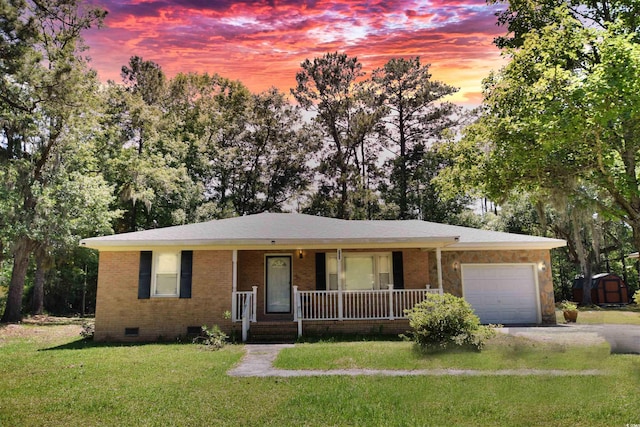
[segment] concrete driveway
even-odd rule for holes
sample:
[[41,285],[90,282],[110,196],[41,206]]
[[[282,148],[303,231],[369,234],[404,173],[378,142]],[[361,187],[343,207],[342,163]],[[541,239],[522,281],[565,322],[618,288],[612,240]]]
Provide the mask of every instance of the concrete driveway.
[[501,332],[516,336],[521,336],[530,339],[546,342],[553,342],[561,344],[582,344],[586,345],[599,344],[606,341],[611,347],[611,353],[636,353],[640,354],[640,326],[636,325],[626,325],[604,324],[595,325],[573,324],[557,324],[559,325],[528,327],[505,327],[497,329]]

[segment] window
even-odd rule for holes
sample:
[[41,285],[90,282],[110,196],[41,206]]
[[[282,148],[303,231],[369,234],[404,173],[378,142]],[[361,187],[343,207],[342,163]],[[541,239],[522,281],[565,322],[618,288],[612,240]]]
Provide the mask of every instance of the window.
[[179,296],[179,280],[180,256],[180,252],[154,252],[154,260],[153,264],[154,270],[152,284],[152,296]]
[[378,269],[377,274],[379,286],[380,289],[388,289],[388,285],[392,283],[391,276],[392,266],[391,257],[390,254],[378,255]]
[[140,262],[138,295],[138,299],[147,299],[151,297],[170,297],[191,298],[192,265],[193,259],[193,251],[142,251],[140,254]]
[[337,263],[337,258],[334,254],[333,256],[327,256],[326,265],[327,263],[327,290],[338,290],[338,277],[337,270],[338,272]]
[[[377,253],[356,252],[352,253],[343,253],[342,258],[342,278],[343,290],[368,290],[387,289],[389,284],[391,284],[392,260],[391,253]],[[338,290],[338,263],[336,255],[332,254],[327,254],[327,290]]]

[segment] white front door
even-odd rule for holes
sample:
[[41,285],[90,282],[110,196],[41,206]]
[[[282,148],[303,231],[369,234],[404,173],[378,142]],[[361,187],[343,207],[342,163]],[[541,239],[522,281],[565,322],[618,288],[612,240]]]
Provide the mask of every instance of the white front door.
[[291,256],[281,256],[266,256],[266,313],[291,313]]

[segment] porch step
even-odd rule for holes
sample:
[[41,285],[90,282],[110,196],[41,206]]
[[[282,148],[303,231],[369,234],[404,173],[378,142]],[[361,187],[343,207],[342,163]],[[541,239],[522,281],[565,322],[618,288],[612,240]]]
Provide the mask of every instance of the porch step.
[[297,323],[293,322],[260,322],[251,324],[248,335],[248,343],[294,343],[297,339]]

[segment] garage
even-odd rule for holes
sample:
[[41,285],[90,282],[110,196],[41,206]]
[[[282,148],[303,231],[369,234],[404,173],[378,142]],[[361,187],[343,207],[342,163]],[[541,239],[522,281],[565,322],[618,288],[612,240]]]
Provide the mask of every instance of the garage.
[[482,323],[503,324],[525,324],[540,323],[539,301],[536,277],[536,264],[462,264],[462,273],[463,296],[472,306]]

